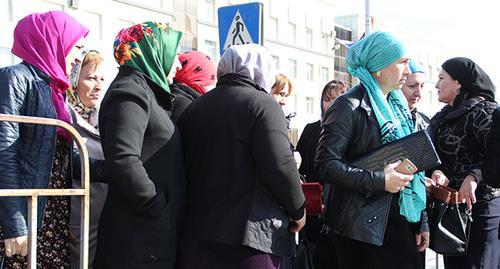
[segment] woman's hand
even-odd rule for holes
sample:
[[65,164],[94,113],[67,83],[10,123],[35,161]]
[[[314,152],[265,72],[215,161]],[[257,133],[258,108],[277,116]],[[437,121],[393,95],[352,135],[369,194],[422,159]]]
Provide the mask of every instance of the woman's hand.
[[416,243],[418,252],[422,252],[426,250],[429,246],[430,240],[430,232],[421,232],[418,234],[416,234]]
[[442,185],[447,186],[449,183],[449,181],[445,174],[440,170],[434,170],[431,177],[434,182],[440,185]]
[[398,172],[394,169],[402,162],[400,161],[391,164],[389,164],[384,168],[385,180],[385,190],[388,192],[392,193],[396,193],[400,191],[406,187],[412,179],[414,175],[408,175],[401,173]]
[[458,200],[462,202],[463,203],[467,203],[467,205],[468,209],[472,209],[472,205],[476,202],[475,191],[477,187],[477,183],[475,177],[471,175],[467,175],[462,183],[462,184],[458,193]]
[[7,257],[11,257],[17,254],[23,256],[23,257],[27,255],[28,251],[28,239],[26,235],[25,236],[21,236],[13,238],[5,239],[4,240],[5,249],[5,253]]

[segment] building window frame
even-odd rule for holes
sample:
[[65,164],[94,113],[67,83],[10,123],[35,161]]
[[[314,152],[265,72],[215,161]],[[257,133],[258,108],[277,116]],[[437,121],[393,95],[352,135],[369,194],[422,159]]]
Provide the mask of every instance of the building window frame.
[[[160,2],[160,6],[154,6],[146,4],[141,3],[140,0],[114,0],[112,1],[124,4],[125,4],[152,11],[170,15],[173,15],[174,9],[174,3],[173,5],[174,0],[159,0]],[[169,2],[168,7],[167,6],[166,2]]]
[[292,78],[297,78],[298,71],[297,68],[297,60],[293,59],[288,59],[289,71],[289,76]]
[[213,63],[217,62],[218,50],[217,46],[217,42],[212,40],[205,39],[203,45],[204,43],[204,51],[210,58]]
[[289,42],[294,45],[297,43],[297,26],[296,24],[292,22],[288,22],[289,32],[290,37]]
[[311,28],[307,28],[306,26],[305,30],[306,48],[312,49],[313,47],[313,30]]
[[314,97],[308,96],[306,96],[305,99],[306,110],[306,114],[311,115],[315,114],[314,113]]
[[314,81],[314,64],[308,63],[306,63],[306,79],[309,81]]

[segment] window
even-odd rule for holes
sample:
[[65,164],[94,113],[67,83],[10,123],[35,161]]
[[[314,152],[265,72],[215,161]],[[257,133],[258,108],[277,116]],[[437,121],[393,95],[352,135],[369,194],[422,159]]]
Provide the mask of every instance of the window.
[[215,23],[215,0],[198,0],[198,14],[199,16],[202,20],[210,22]]
[[269,33],[269,37],[276,40],[278,39],[278,20],[277,18],[271,17],[269,20],[269,25],[268,29]]
[[352,31],[347,29],[336,26],[335,25],[335,30],[336,36],[338,39],[345,40],[352,40]]
[[334,60],[335,66],[335,70],[339,72],[346,73],[347,73],[346,62],[345,64],[346,60],[345,57],[337,56],[336,55]]
[[128,4],[133,4],[140,7],[144,7],[151,8],[173,11],[173,0],[115,0],[113,1],[122,2]]
[[320,72],[321,82],[325,83],[329,82],[329,69],[326,67],[322,67],[320,68]]
[[[35,12],[40,13],[46,12],[54,10],[64,10],[64,5],[49,2],[43,1],[30,1],[33,2],[28,5],[24,5],[22,14],[27,14]],[[21,15],[21,12],[15,12],[18,16]],[[18,20],[25,16],[24,15],[22,17],[15,19]]]
[[290,38],[289,42],[292,44],[296,44],[296,25],[294,23],[290,23],[289,21],[289,38]]
[[289,65],[289,76],[293,78],[297,78],[297,61],[292,59],[289,59],[288,63]]
[[280,70],[279,56],[272,55],[273,63],[274,61],[274,66],[276,71]]
[[433,78],[434,74],[433,73],[434,68],[430,65],[428,65],[428,67],[429,71],[427,76],[431,78]]
[[306,28],[305,32],[306,46],[307,48],[312,49],[313,38],[312,29],[308,28]]
[[160,8],[162,0],[118,0],[118,2],[125,2],[134,3],[145,6],[151,7],[155,7]]
[[88,40],[87,43],[90,44],[95,43],[92,41],[97,41],[102,40],[102,16],[98,14],[90,12],[84,11],[79,14],[78,19],[85,26],[90,30],[88,35],[86,39]]
[[306,113],[310,115],[314,114],[314,98],[312,97],[306,97]]
[[215,41],[205,40],[204,45],[204,51],[201,52],[203,52],[209,56],[214,63],[216,62],[217,58],[217,44]]
[[6,21],[4,22],[10,21],[10,0],[3,0],[1,1],[0,2],[0,21]]
[[327,34],[322,33],[321,39],[322,41],[322,49],[324,53],[329,53],[330,49],[329,42],[329,35]]
[[11,52],[10,54],[10,49],[6,48],[0,48],[0,68],[3,67],[13,64],[13,58]]
[[314,79],[314,68],[313,64],[306,63],[306,79],[310,81],[313,81]]

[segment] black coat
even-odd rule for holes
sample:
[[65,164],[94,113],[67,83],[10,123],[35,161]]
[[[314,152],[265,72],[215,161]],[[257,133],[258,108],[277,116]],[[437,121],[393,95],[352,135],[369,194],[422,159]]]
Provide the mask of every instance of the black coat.
[[443,164],[438,169],[442,170],[449,180],[449,186],[455,189],[460,189],[462,182],[467,175],[473,175],[479,184],[476,190],[476,196],[478,200],[490,200],[500,195],[500,191],[484,183],[481,168],[483,160],[485,157],[487,135],[490,131],[492,114],[496,107],[496,103],[488,100],[481,96],[474,96],[460,103],[453,106],[446,106],[431,119],[430,129],[431,136],[437,152]]
[[109,174],[109,193],[101,217],[98,235],[98,244],[94,268],[173,268],[175,263],[178,229],[178,219],[184,196],[184,171],[181,136],[176,127],[170,119],[170,113],[173,97],[145,75],[123,65],[106,94],[102,103],[99,117],[102,146],[105,158],[106,169]]
[[180,82],[174,81],[170,88],[172,94],[175,98],[173,105],[172,117],[171,117],[174,122],[177,122],[180,116],[187,107],[197,98],[202,95],[201,94],[188,86]]
[[179,120],[179,126],[182,132],[184,147],[187,176],[187,190],[185,234],[199,240],[234,245],[242,245],[280,256],[291,256],[294,251],[293,235],[289,230],[289,217],[296,219],[302,217],[305,200],[300,185],[299,176],[290,146],[283,112],[270,95],[260,89],[251,79],[235,74],[228,74],[220,79],[215,89],[201,96],[186,109]]
[[316,150],[321,130],[321,121],[319,120],[315,122],[307,124],[304,129],[297,144],[296,150],[300,153],[302,160],[299,170],[300,173],[305,176],[305,180],[308,182],[321,182],[323,185],[324,181],[320,177],[317,171],[314,166],[314,159],[316,154]]
[[482,167],[482,175],[485,183],[495,188],[500,188],[500,106],[498,106],[492,115],[492,120],[490,132],[487,136],[486,145],[486,152]]
[[416,108],[411,111],[412,122],[413,121],[415,128],[416,131],[425,130],[429,124],[430,123],[430,119],[424,114],[421,112],[417,111],[417,109]]

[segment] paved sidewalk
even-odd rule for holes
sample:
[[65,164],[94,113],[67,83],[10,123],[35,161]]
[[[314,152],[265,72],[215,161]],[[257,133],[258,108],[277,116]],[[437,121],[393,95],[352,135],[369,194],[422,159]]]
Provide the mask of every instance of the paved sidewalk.
[[[436,256],[436,253],[433,251],[429,249],[427,249],[426,252],[426,269],[444,269],[443,259],[442,255],[440,255]],[[438,264],[436,263],[436,259],[437,257]]]

